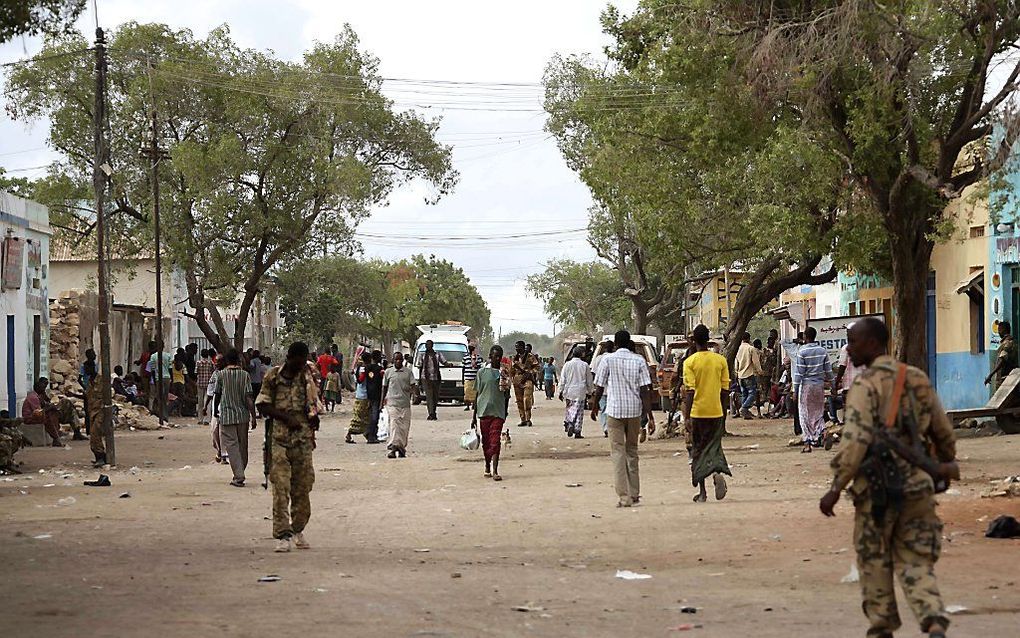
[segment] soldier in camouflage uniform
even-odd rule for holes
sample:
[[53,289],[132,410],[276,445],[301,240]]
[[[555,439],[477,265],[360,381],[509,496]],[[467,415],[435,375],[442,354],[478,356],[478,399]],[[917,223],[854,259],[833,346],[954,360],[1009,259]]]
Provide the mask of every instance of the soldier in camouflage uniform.
[[[848,337],[850,356],[855,365],[865,364],[869,368],[858,377],[849,391],[846,408],[846,423],[840,450],[831,462],[835,477],[829,492],[821,499],[820,510],[830,517],[841,491],[849,485],[855,508],[854,544],[857,553],[864,612],[870,622],[867,637],[890,637],[901,625],[894,593],[893,574],[895,569],[904,593],[923,630],[933,637],[944,638],[948,622],[935,577],[934,566],[940,554],[942,524],[935,512],[934,484],[931,476],[896,454],[892,455],[902,480],[902,499],[889,498],[885,506],[875,504],[887,500],[869,490],[869,481],[861,467],[875,452],[868,449],[876,437],[876,429],[885,427],[885,416],[893,389],[899,364],[886,353],[889,335],[884,323],[875,319],[863,319],[852,325]],[[902,397],[891,434],[907,442],[910,436],[904,423],[913,418],[918,438],[933,448],[938,461],[949,462],[955,459],[955,442],[951,424],[926,375],[917,368],[907,367]]]
[[317,410],[317,382],[305,362],[310,351],[305,343],[297,342],[290,347],[285,364],[272,368],[265,375],[256,403],[261,412],[272,419],[272,437],[270,479],[273,490],[273,534],[278,542],[275,551],[282,552],[290,551],[292,542],[299,549],[310,548],[302,533],[311,516],[310,493],[315,479],[312,457],[319,420]]

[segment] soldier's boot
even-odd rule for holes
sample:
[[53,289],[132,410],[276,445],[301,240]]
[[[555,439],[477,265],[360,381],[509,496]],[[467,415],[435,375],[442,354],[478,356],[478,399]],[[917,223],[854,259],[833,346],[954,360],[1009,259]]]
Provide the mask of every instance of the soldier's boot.
[[275,547],[273,552],[282,553],[286,553],[291,551],[291,539],[289,536],[284,538],[278,539]]
[[93,463],[93,467],[101,467],[107,463],[107,458],[105,453],[100,453],[94,452],[95,459]]

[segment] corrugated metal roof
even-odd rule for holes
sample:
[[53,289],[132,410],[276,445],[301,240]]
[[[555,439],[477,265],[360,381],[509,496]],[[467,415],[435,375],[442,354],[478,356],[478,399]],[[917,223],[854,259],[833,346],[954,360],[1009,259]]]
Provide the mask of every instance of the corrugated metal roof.
[[[82,238],[78,236],[71,237],[65,232],[59,232],[50,239],[49,262],[87,262],[96,261],[96,246],[94,233]],[[149,250],[144,250],[136,254],[128,255],[113,253],[111,258],[121,260],[145,260],[153,258],[153,252]]]

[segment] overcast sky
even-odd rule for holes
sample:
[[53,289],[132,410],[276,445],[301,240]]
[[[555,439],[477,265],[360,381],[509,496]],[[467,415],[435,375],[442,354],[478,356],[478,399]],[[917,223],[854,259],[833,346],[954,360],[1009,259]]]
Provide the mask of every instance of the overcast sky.
[[[100,24],[109,29],[129,20],[166,23],[177,28],[190,28],[199,38],[218,25],[227,23],[240,46],[274,50],[282,59],[297,60],[313,41],[331,41],[345,22],[351,24],[365,49],[381,59],[380,75],[390,78],[538,84],[549,59],[556,53],[599,53],[606,43],[597,18],[607,4],[604,0],[569,0],[486,3],[475,0],[445,0],[441,2],[322,0],[181,0],[169,1],[98,0]],[[553,142],[543,130],[546,117],[541,111],[541,88],[537,86],[513,86],[507,99],[489,107],[502,110],[462,110],[493,99],[489,88],[482,97],[464,97],[452,106],[443,98],[449,108],[433,107],[421,112],[443,117],[439,137],[454,146],[454,163],[461,180],[455,191],[434,206],[424,206],[424,189],[412,187],[399,191],[359,229],[364,233],[403,236],[488,236],[584,228],[590,199],[586,189],[566,166]],[[554,325],[543,313],[541,303],[524,292],[524,276],[541,271],[543,263],[554,257],[594,258],[581,232],[572,235],[520,242],[514,247],[488,247],[470,242],[400,241],[401,247],[376,245],[364,239],[366,255],[391,259],[422,252],[446,258],[463,268],[491,307],[494,331],[525,330],[551,334]],[[20,176],[39,177],[45,170],[15,170],[47,164],[52,157],[46,146],[46,123],[30,126],[9,120],[5,112],[0,118],[0,165]],[[38,54],[42,43],[31,38],[0,45],[0,63]],[[93,33],[95,17],[90,7],[78,24],[87,33]],[[388,89],[396,99],[423,102],[429,98],[397,93],[398,84]],[[636,6],[636,0],[623,0],[612,3],[628,12]]]

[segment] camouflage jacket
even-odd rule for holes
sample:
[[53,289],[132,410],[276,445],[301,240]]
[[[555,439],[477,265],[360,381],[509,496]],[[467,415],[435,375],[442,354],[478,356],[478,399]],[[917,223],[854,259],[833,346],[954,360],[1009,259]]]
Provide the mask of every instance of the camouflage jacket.
[[515,385],[522,385],[528,382],[536,382],[540,364],[537,356],[532,353],[526,353],[522,356],[517,354],[512,358],[511,367],[512,380]]
[[[846,402],[846,422],[838,452],[830,463],[835,475],[832,488],[840,491],[852,483],[851,492],[856,498],[865,496],[868,486],[867,480],[859,470],[874,437],[875,429],[884,427],[885,414],[895,381],[897,362],[890,356],[881,356],[856,378],[849,391]],[[894,432],[905,442],[910,443],[909,432],[904,424],[904,418],[913,418],[917,425],[917,433],[923,443],[932,450],[938,461],[947,462],[955,459],[955,439],[951,424],[926,374],[917,368],[908,366],[902,398]],[[932,479],[928,474],[894,454],[905,481],[904,494],[910,496],[932,494],[934,490]]]
[[308,406],[315,403],[314,391],[309,389],[308,377],[312,374],[306,366],[294,379],[289,379],[281,374],[281,366],[275,366],[266,372],[260,391],[256,399],[256,406],[270,405],[291,414],[301,425],[294,430],[282,423],[273,423],[273,441],[284,447],[290,447],[302,443],[311,443],[313,436],[308,417]]

